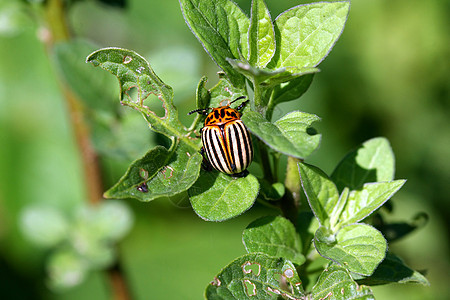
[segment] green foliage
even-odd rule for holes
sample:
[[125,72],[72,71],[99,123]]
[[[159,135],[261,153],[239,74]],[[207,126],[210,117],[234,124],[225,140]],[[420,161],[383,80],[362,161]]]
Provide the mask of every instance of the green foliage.
[[[108,198],[135,198],[142,201],[150,201],[159,197],[167,197],[175,195],[186,190],[194,183],[197,178],[202,159],[200,154],[192,151],[190,147],[181,141],[169,150],[161,146],[157,146],[146,153],[145,156],[132,163],[124,176],[112,187],[103,195]],[[149,187],[145,191],[141,191],[143,186]]]
[[390,181],[394,179],[395,164],[394,155],[388,141],[383,138],[374,138],[368,141],[367,141],[348,154],[338,165],[331,175],[332,180],[336,183],[339,191],[346,187],[356,190],[361,189],[364,183],[373,182]]
[[302,244],[293,224],[283,217],[270,217],[263,217],[251,223],[243,232],[243,242],[248,253],[261,252],[268,254],[275,257],[283,257],[291,261],[296,264],[300,265],[305,262],[305,258],[302,254]]
[[247,34],[250,24],[248,17],[243,12],[234,2],[226,0],[215,0],[211,1],[193,0],[180,0],[180,2],[184,17],[191,30],[197,37],[207,52],[220,68],[225,72],[232,83],[236,87],[243,88],[245,83],[243,76],[235,72],[231,66],[227,61],[227,58],[234,58],[247,57],[248,53]]
[[345,268],[336,265],[332,265],[323,271],[318,280],[316,285],[312,289],[312,299],[325,299],[329,297],[332,299],[343,299],[341,300],[350,299],[375,299],[370,288],[366,286],[358,286],[358,284],[354,282],[351,275]]
[[51,250],[46,265],[48,272],[48,286],[55,290],[66,290],[81,283],[90,271],[104,269],[112,265],[116,258],[116,254],[113,245],[122,239],[130,230],[133,224],[133,216],[129,208],[119,201],[109,201],[97,206],[82,206],[75,210],[72,215],[68,216],[53,208],[46,206],[29,206],[22,212],[20,223],[24,235],[39,248]]
[[192,207],[197,214],[206,221],[223,221],[241,214],[250,208],[253,204],[257,196],[259,189],[259,184],[257,179],[252,174],[242,178],[233,178],[222,173],[215,172],[214,174],[204,172],[197,182],[189,189],[189,194]]
[[256,1],[252,1],[252,5],[251,20],[249,32],[249,52],[248,59],[250,65],[260,68],[264,68],[271,60],[275,52],[275,34],[271,19],[270,13],[266,5],[263,0],[258,0]]
[[251,253],[240,257],[233,261],[220,272],[208,286],[205,293],[206,299],[278,299],[279,296],[287,297],[296,299],[305,296],[301,288],[301,283],[294,265],[288,260],[278,257],[274,257],[261,253]]
[[321,135],[315,134],[314,129],[311,135],[309,132],[312,123],[319,120],[318,116],[297,111],[290,113],[273,123],[269,122],[259,112],[249,112],[243,115],[242,119],[250,131],[271,148],[281,153],[295,157],[300,158],[306,157],[314,151],[319,146]]
[[326,57],[332,47],[339,37],[343,30],[349,10],[349,2],[343,1],[341,2],[335,2],[315,3],[297,6],[281,14],[277,18],[275,22],[276,34],[276,38],[278,47],[272,63],[278,68],[295,66],[299,68],[316,66]]
[[[141,201],[150,201],[158,198],[188,195],[192,207],[199,217],[208,221],[224,221],[242,214],[258,200],[283,212],[285,217],[264,217],[252,222],[243,232],[243,242],[248,253],[236,259],[223,269],[207,287],[205,295],[208,299],[277,299],[281,297],[296,299],[308,297],[312,299],[375,299],[369,286],[358,286],[357,281],[370,285],[397,282],[429,283],[421,274],[409,268],[393,255],[386,253],[388,245],[383,233],[372,225],[372,219],[379,215],[381,208],[404,184],[406,180],[394,180],[394,156],[388,141],[381,137],[367,141],[343,158],[330,177],[318,167],[301,162],[319,147],[321,137],[311,125],[321,119],[316,115],[299,111],[293,111],[272,122],[273,111],[278,104],[299,98],[310,86],[318,65],[329,53],[342,32],[349,12],[350,2],[321,2],[297,6],[282,13],[273,21],[263,0],[252,0],[250,18],[233,2],[228,0],[179,0],[186,23],[221,70],[218,83],[211,89],[206,89],[206,77],[201,78],[196,90],[196,108],[203,109],[225,105],[240,96],[245,96],[252,103],[243,110],[242,120],[254,137],[256,151],[254,165],[249,168],[250,174],[234,177],[215,171],[204,171],[201,166],[206,163],[199,152],[201,142],[198,135],[205,117],[200,114],[194,117],[189,127],[183,125],[174,106],[172,88],[159,78],[145,59],[134,51],[117,48],[108,48],[97,50],[87,57],[86,61],[107,70],[118,78],[120,85],[120,102],[140,112],[151,130],[168,138],[171,147],[156,146],[131,164],[123,177],[104,194],[109,198],[135,198]],[[105,266],[112,254],[107,249],[99,247],[86,252],[94,263]],[[294,166],[294,172],[287,172],[284,185],[278,174],[281,155],[286,155]],[[309,267],[316,262],[319,266],[320,275],[312,289],[307,290],[300,279],[316,280]],[[159,116],[149,108],[151,101],[162,101],[164,116]],[[56,261],[68,261],[67,266],[76,266],[76,258],[64,253]],[[310,224],[296,224],[298,216],[303,216],[310,209],[315,218],[299,221]],[[42,242],[51,244],[61,236],[62,232],[55,232]],[[301,204],[300,187],[306,196],[302,212],[296,211]],[[315,259],[316,254],[320,255],[325,263]],[[256,171],[259,165],[263,175]]]
[[314,242],[317,251],[324,257],[346,267],[349,271],[367,276],[371,275],[378,265],[384,258],[387,247],[387,243],[382,235],[379,231],[367,224],[351,224],[343,227],[335,233],[329,231],[327,228],[321,227],[316,231]]

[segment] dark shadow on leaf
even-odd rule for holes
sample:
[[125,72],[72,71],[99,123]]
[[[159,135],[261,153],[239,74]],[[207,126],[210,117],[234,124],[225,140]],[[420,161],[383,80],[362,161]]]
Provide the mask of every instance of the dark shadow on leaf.
[[314,234],[309,232],[309,230],[311,223],[315,219],[314,214],[310,211],[303,211],[299,213],[296,226],[297,232],[299,232],[302,243],[304,243],[303,249],[308,249],[308,245],[314,237]]
[[380,285],[398,282],[399,283],[403,282],[404,283],[408,282],[413,283],[420,283],[426,285],[430,284],[420,273],[416,272],[412,269],[405,265],[403,261],[397,256],[393,254],[388,252],[385,259],[380,264],[371,276],[362,278],[358,278],[356,274],[355,278],[359,284],[369,285],[373,286],[376,285]]
[[[377,169],[368,169],[361,167],[358,163],[356,159],[359,149],[364,148],[361,146],[355,150],[357,151],[352,152],[346,156],[344,158],[334,171],[331,177],[335,183],[340,194],[344,188],[347,187],[351,190],[362,190],[364,184],[371,182],[377,182]],[[357,180],[355,181],[350,181],[350,178]]]
[[416,215],[410,222],[392,223],[386,223],[383,218],[380,214],[376,214],[373,219],[373,223],[374,227],[380,231],[385,237],[389,243],[396,241],[408,235],[414,231],[423,227],[428,223],[429,218],[427,214],[422,212]]
[[265,225],[269,224],[275,220],[277,216],[266,216],[259,219],[258,219],[251,223],[247,226],[247,229],[260,227]]
[[220,173],[216,171],[209,171],[201,170],[199,178],[197,180],[192,187],[188,190],[190,198],[201,194],[208,190],[213,186],[217,179]]
[[312,136],[318,134],[317,130],[315,128],[311,127],[310,127],[306,129],[306,132],[307,134]]

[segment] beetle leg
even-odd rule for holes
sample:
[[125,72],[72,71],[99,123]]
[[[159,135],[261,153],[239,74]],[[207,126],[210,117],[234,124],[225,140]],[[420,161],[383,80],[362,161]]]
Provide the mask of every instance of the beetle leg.
[[247,169],[239,173],[233,174],[230,175],[234,178],[239,178],[246,177],[249,173],[249,172]]
[[205,154],[205,152],[204,147],[201,147],[200,151],[199,151],[203,158],[202,162],[202,166],[204,170],[208,171],[212,171],[213,169],[212,165],[211,164],[208,160]]

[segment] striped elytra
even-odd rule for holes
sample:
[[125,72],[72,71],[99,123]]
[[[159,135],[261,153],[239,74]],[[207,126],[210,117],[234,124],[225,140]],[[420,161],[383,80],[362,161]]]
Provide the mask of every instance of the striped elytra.
[[245,171],[250,164],[253,158],[253,149],[250,134],[241,120],[235,120],[219,125],[211,125],[205,126],[202,130],[202,141],[204,150],[210,163],[214,169],[227,174],[237,174]]
[[[207,159],[213,168],[221,172],[232,175],[236,175],[243,174],[252,161],[253,157],[253,149],[251,136],[246,127],[240,118],[241,114],[238,110],[246,105],[248,101],[243,102],[237,109],[230,108],[230,104],[237,100],[244,98],[240,97],[233,101],[228,105],[215,108],[207,115],[204,126],[201,131],[201,137],[203,146],[202,150],[206,153]],[[200,109],[191,112],[205,113],[208,109]]]

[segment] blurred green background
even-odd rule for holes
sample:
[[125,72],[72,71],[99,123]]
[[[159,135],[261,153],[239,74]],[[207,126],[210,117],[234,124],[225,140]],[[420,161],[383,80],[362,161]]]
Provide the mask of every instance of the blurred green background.
[[[310,89],[300,100],[285,104],[277,109],[276,115],[280,116],[293,109],[314,113],[324,119],[316,127],[323,135],[321,147],[307,160],[330,173],[345,153],[367,139],[384,135],[390,141],[396,156],[396,177],[409,179],[406,185],[392,200],[394,207],[391,221],[411,220],[420,210],[430,215],[429,223],[422,229],[402,240],[390,245],[390,250],[402,256],[408,265],[417,270],[426,270],[431,287],[398,284],[373,288],[377,299],[450,299],[449,276],[450,149],[449,40],[450,1],[428,0],[354,0],[344,33],[330,54],[321,65]],[[64,293],[52,293],[46,289],[44,262],[49,253],[30,244],[20,231],[18,222],[22,209],[32,203],[50,204],[68,213],[86,198],[79,156],[60,85],[61,71],[56,65],[54,56],[48,55],[41,39],[46,35],[42,25],[23,8],[26,1],[2,1],[0,5],[0,289],[3,299],[111,299],[109,284],[104,273],[92,273],[82,285]],[[242,216],[223,223],[208,223],[197,217],[187,205],[161,199],[148,203],[126,200],[135,213],[135,227],[119,246],[120,256],[134,299],[200,299],[206,286],[220,269],[237,256],[244,254],[241,238],[242,231],[252,220],[268,212],[258,206]],[[177,0],[129,0],[125,8],[112,7],[96,1],[76,1],[69,10],[70,25],[75,36],[96,45],[80,54],[79,60],[82,64],[90,50],[110,46],[132,49],[148,58],[156,73],[174,89],[176,103],[182,116],[194,107],[195,87],[203,74],[209,76],[208,88],[217,82],[217,69],[185,24]],[[159,142],[159,138],[150,134],[146,124],[137,112],[119,106],[117,80],[109,75],[112,88],[107,93],[125,121],[125,129],[118,128],[114,135],[104,140],[96,139],[98,152],[108,154],[101,158],[106,188],[110,186],[124,173],[128,164]],[[273,18],[290,7],[312,1],[266,0]],[[249,15],[250,0],[235,0]],[[85,64],[86,72],[103,72]],[[93,135],[102,137],[102,130],[93,129]],[[184,117],[185,125],[191,119]],[[123,144],[126,151],[119,151]]]

